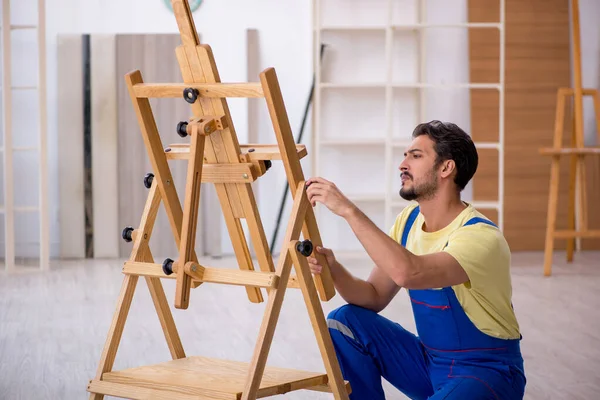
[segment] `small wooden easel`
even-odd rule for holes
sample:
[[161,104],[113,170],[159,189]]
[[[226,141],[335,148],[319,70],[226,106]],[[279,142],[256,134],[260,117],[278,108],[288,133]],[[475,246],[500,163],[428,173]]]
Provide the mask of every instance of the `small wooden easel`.
[[[132,254],[123,267],[124,279],[114,316],[95,378],[89,382],[90,399],[100,400],[106,395],[135,399],[253,399],[304,389],[332,392],[335,399],[348,399],[350,385],[343,379],[320,302],[332,299],[335,291],[325,258],[315,253],[325,267],[322,275],[313,277],[305,257],[311,254],[314,246],[322,244],[313,210],[308,201],[300,159],[306,155],[305,146],[295,145],[275,70],[269,67],[260,74],[260,83],[221,83],[211,48],[200,44],[187,0],[171,0],[183,43],[175,50],[185,84],[145,84],[139,71],[130,72],[125,77],[154,173],[146,176],[143,183],[150,190],[138,229],[126,228],[123,233],[125,239],[133,242]],[[255,303],[263,302],[261,288],[266,288],[268,299],[253,356],[249,363],[186,356],[160,280],[167,278],[176,279],[175,308],[188,309],[191,289],[208,282],[245,286],[249,300]],[[319,373],[267,367],[266,363],[287,286],[301,289],[327,373]],[[173,360],[154,365],[111,371],[139,276],[145,277]],[[267,172],[272,160],[282,159],[293,198],[293,205],[278,264],[274,267],[253,193],[251,183]],[[201,183],[213,183],[216,188],[240,269],[222,269],[200,265],[194,251]],[[239,145],[226,101],[226,97],[265,97],[277,140],[277,145]],[[190,143],[163,148],[148,98],[182,97],[191,105],[194,117],[177,125],[177,132],[184,138],[190,137]],[[148,244],[161,200],[165,207],[179,251],[177,260],[167,259],[161,264],[155,264]],[[188,160],[188,169],[183,211],[173,182],[167,160]],[[255,271],[240,220],[246,219],[261,271]],[[293,266],[297,275],[290,275]],[[301,232],[306,240],[299,241]]]
[[[567,239],[567,261],[572,262],[575,245],[575,238],[600,238],[600,230],[590,230],[587,225],[587,202],[585,156],[600,156],[600,147],[584,147],[583,110],[583,95],[593,96],[595,110],[599,144],[600,144],[600,100],[597,89],[582,89],[581,53],[578,0],[571,0],[571,13],[573,20],[572,26],[574,71],[574,88],[558,88],[554,138],[553,147],[540,149],[540,154],[552,156],[545,249],[544,266],[544,276],[551,276],[554,240],[558,238]],[[571,157],[569,186],[568,230],[556,230],[556,217],[558,204],[560,160],[563,155]],[[566,100],[573,97],[573,130],[570,147],[563,147],[563,140]],[[575,226],[576,200],[578,196],[577,208],[578,230]]]

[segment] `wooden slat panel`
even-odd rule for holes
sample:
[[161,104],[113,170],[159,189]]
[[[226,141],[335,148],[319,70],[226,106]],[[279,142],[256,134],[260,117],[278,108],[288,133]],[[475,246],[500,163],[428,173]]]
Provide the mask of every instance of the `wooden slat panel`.
[[[543,250],[545,237],[550,169],[549,159],[538,154],[538,148],[552,145],[556,105],[556,94],[559,87],[570,85],[569,20],[568,2],[539,0],[524,2],[517,0],[506,0],[506,75],[505,120],[505,197],[504,232],[512,250]],[[491,43],[491,38],[469,36],[472,77],[483,73],[486,67],[491,77],[496,71],[484,61],[488,56],[485,47]],[[498,7],[493,0],[469,0],[469,20],[480,22],[485,21],[490,22],[498,20]],[[566,229],[566,200],[568,171],[566,158],[561,173],[561,188],[557,229]],[[487,122],[479,120],[479,116],[485,115],[485,110],[498,106],[491,97],[481,103],[472,103],[472,113],[476,119],[473,126],[484,126]],[[484,167],[477,173],[486,176],[492,173]],[[556,249],[564,248],[564,241],[556,240]],[[475,178],[475,188],[480,180]]]
[[[85,240],[84,157],[83,112],[73,112],[73,110],[81,110],[83,106],[82,36],[80,35],[59,35],[58,40],[57,71],[58,75],[57,93],[58,105],[58,158],[59,197],[60,253],[60,258],[85,258]],[[74,80],[73,77],[82,77]]]
[[499,91],[490,89],[470,89],[471,113],[471,134],[473,139],[478,142],[499,142]]
[[499,30],[494,28],[469,28],[470,70],[470,81],[474,83],[486,83],[497,84],[500,80],[499,70],[500,40]]
[[479,165],[477,174],[477,179],[473,179],[473,199],[477,201],[496,201],[498,198],[498,182],[499,160],[499,152],[495,149],[478,149],[479,159]]

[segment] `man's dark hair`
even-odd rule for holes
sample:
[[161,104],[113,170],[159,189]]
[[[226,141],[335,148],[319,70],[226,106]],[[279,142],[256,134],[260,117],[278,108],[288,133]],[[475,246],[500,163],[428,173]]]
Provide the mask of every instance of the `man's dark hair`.
[[470,136],[455,124],[436,120],[431,121],[417,125],[413,132],[412,137],[415,138],[421,135],[427,135],[434,143],[434,148],[437,154],[436,161],[436,167],[446,160],[453,160],[456,165],[456,173],[454,181],[461,192],[474,175],[477,169],[478,163],[478,154],[475,146]]

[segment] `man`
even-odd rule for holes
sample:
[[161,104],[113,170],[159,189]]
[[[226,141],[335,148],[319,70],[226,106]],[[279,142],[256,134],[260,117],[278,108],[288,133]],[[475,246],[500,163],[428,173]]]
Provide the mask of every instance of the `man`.
[[[307,194],[311,204],[322,203],[331,211],[346,220],[375,265],[367,281],[352,276],[335,258],[332,250],[324,248],[315,249],[326,256],[337,291],[348,304],[331,312],[328,317],[328,325],[344,377],[352,386],[351,399],[370,400],[385,399],[381,381],[382,376],[411,399],[522,399],[526,382],[520,348],[521,335],[511,302],[510,250],[500,230],[472,206],[461,200],[461,193],[476,171],[478,163],[477,151],[469,135],[454,124],[432,121],[415,127],[412,141],[399,168],[402,185],[400,195],[407,200],[415,200],[417,204],[406,207],[397,217],[389,233],[383,232],[358,209],[333,183],[321,178],[308,179]],[[418,336],[379,314],[402,288],[407,288],[415,318]],[[308,257],[312,272],[318,274],[322,269],[314,257]]]

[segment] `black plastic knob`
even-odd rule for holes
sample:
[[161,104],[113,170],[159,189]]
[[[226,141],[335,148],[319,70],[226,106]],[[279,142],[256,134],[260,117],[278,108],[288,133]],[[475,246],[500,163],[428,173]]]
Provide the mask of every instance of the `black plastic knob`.
[[134,228],[130,226],[126,227],[125,227],[122,232],[122,238],[127,242],[131,242],[132,240],[132,233],[134,230]]
[[152,173],[147,173],[144,178],[144,186],[148,189],[150,189],[151,188],[154,177],[154,174]]
[[199,95],[199,91],[197,89],[193,88],[185,88],[183,92],[184,99],[189,103],[192,104],[196,101]]
[[313,251],[313,246],[311,241],[309,240],[305,240],[297,243],[296,248],[298,252],[307,257],[311,255]]
[[266,160],[264,161],[265,163],[266,170],[269,170],[270,169],[272,165],[272,161],[270,160]]
[[177,124],[177,128],[176,129],[177,133],[180,137],[184,138],[188,136],[187,130],[188,122],[186,121],[182,121]]
[[167,275],[171,275],[173,273],[173,269],[172,268],[174,260],[168,258],[163,261],[162,268],[163,272]]

